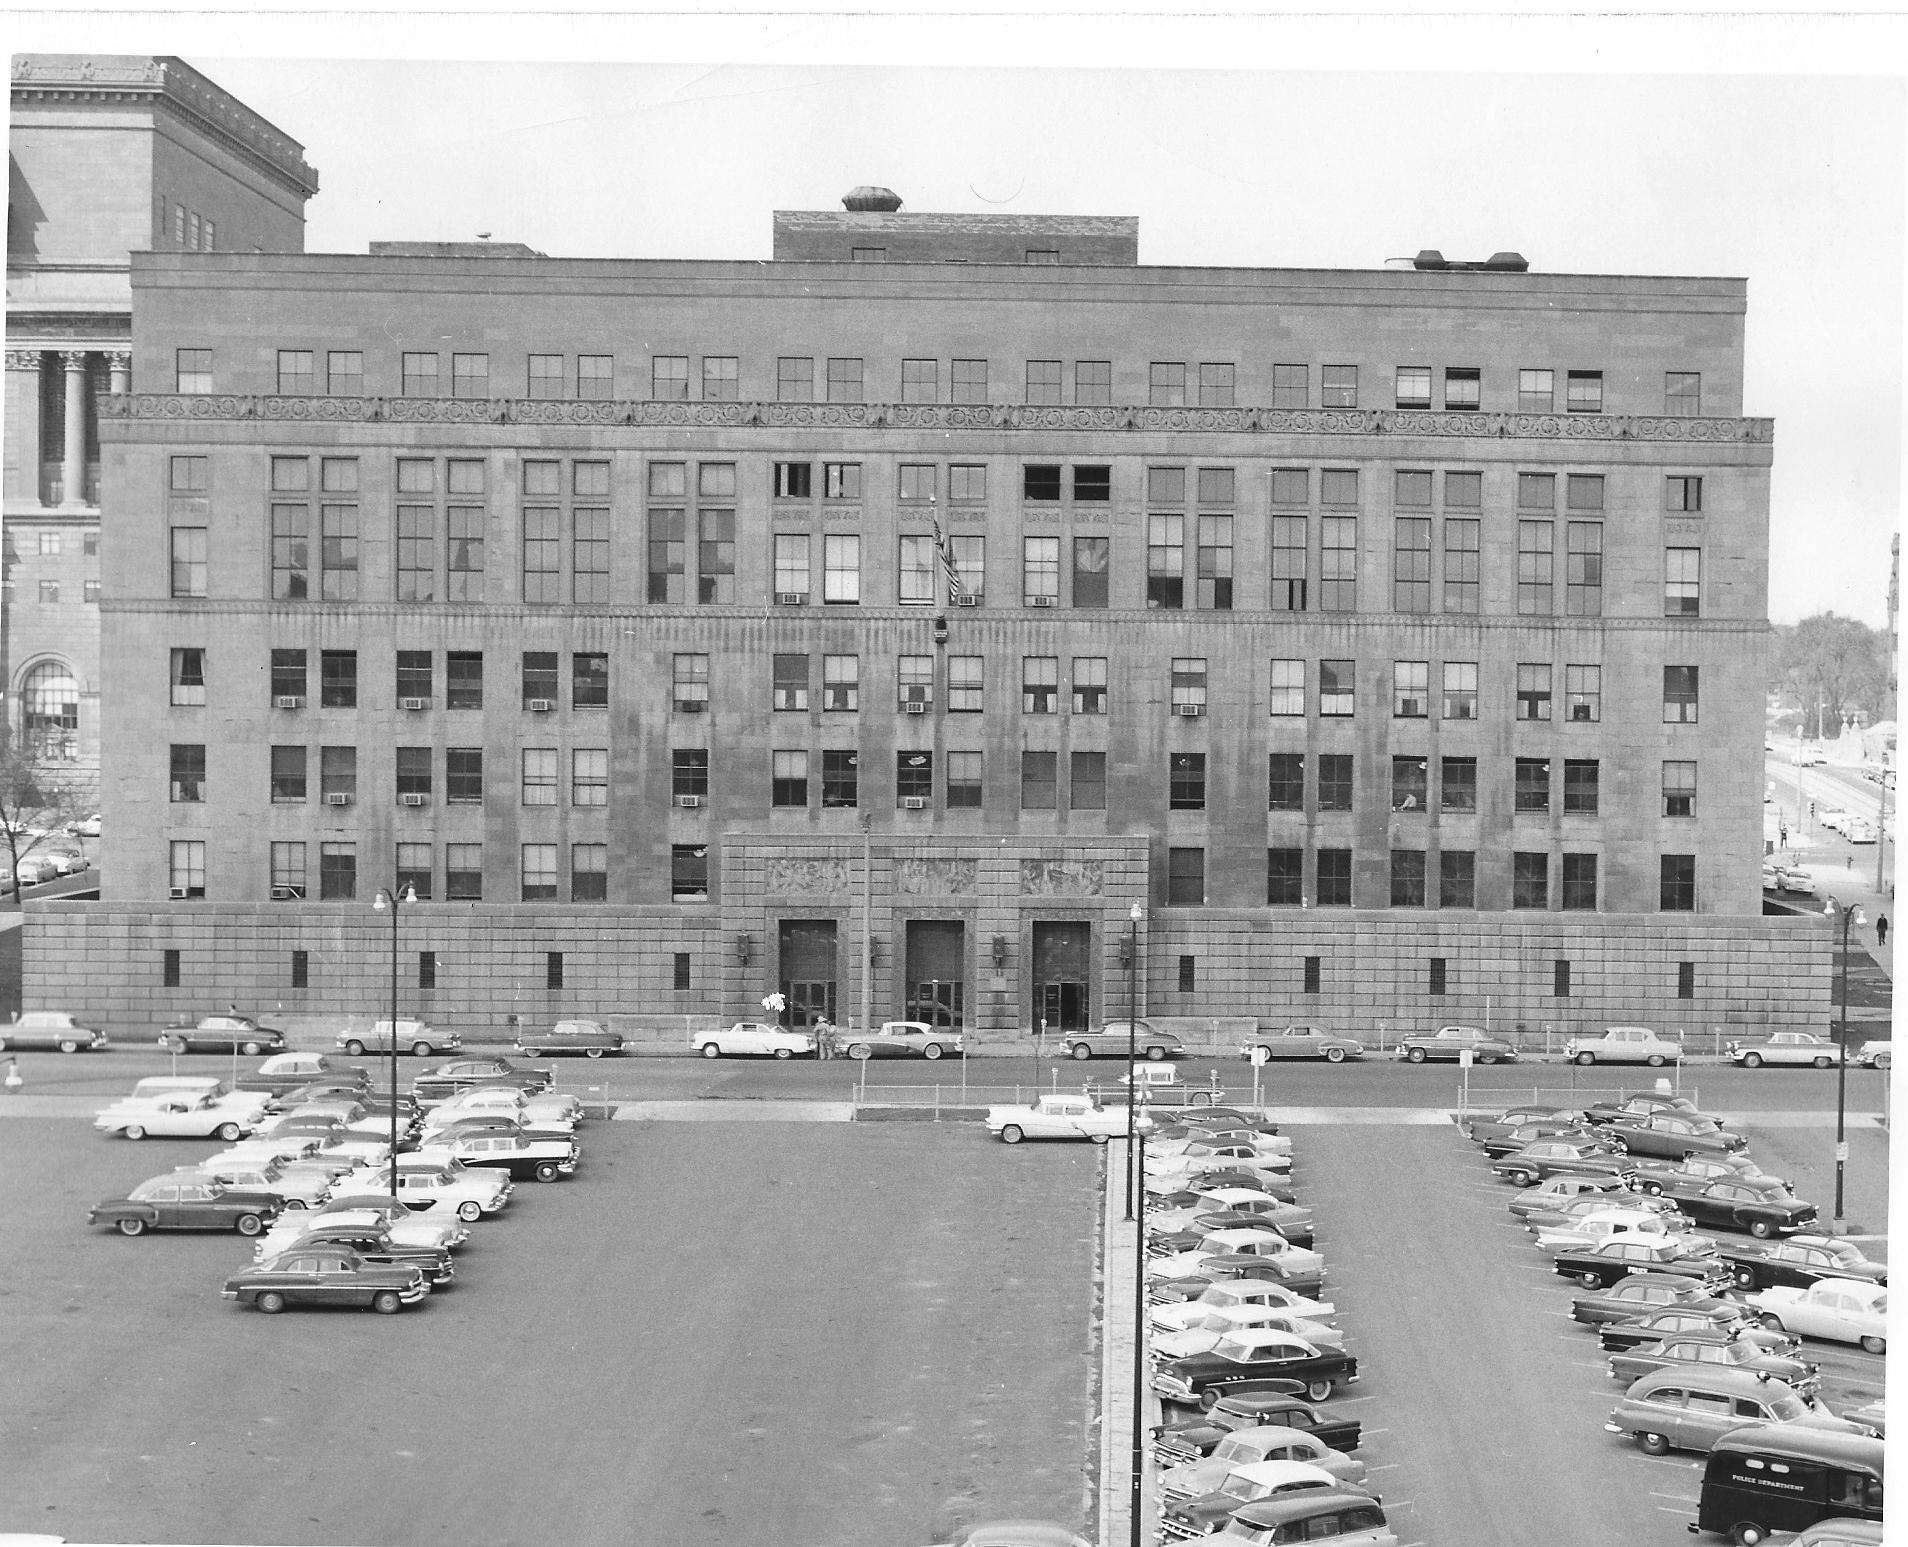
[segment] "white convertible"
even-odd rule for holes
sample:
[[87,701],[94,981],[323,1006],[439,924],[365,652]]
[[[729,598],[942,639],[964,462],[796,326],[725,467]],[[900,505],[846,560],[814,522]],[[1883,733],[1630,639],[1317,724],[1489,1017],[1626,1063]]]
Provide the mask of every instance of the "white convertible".
[[1768,1288],[1743,1297],[1759,1311],[1763,1324],[1771,1329],[1817,1338],[1858,1344],[1866,1351],[1878,1354],[1886,1352],[1887,1292],[1885,1286],[1864,1280],[1822,1278],[1804,1288],[1788,1286]]
[[[1042,1095],[1031,1105],[1004,1105],[989,1108],[986,1115],[986,1129],[1006,1143],[1014,1144],[1030,1138],[1083,1139],[1102,1144],[1110,1138],[1128,1132],[1129,1112],[1123,1107],[1116,1111],[1103,1107],[1088,1095],[1055,1092]],[[1153,1123],[1143,1112],[1130,1119],[1137,1131],[1149,1131]]]
[[121,1101],[99,1112],[93,1126],[102,1133],[117,1133],[135,1141],[150,1136],[205,1138],[216,1137],[230,1144],[251,1131],[250,1124],[234,1116],[233,1112],[205,1094],[183,1092]]

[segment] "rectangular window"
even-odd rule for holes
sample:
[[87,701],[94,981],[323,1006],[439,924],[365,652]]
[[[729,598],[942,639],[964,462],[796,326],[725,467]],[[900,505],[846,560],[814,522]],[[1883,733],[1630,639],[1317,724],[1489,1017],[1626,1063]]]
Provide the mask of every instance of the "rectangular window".
[[607,749],[572,748],[571,804],[576,807],[605,807],[608,803],[609,766]]
[[1567,530],[1566,614],[1575,617],[1597,617],[1602,611],[1603,522],[1569,521]]
[[1601,413],[1603,405],[1603,377],[1600,371],[1572,371],[1566,373],[1566,406],[1569,413]]
[[1443,666],[1442,718],[1446,720],[1473,720],[1477,718],[1478,691],[1478,664],[1473,662],[1447,661]]
[[709,792],[709,752],[705,749],[696,748],[686,749],[672,749],[672,798],[680,801],[684,799],[705,800]]
[[176,598],[203,598],[207,596],[208,572],[208,536],[206,527],[173,526],[170,530],[170,594]]
[[1106,810],[1106,753],[1075,751],[1070,754],[1069,806],[1077,811]]
[[175,391],[180,394],[204,395],[213,392],[212,366],[213,350],[201,348],[182,348],[175,352]]
[[[435,600],[436,555],[435,548],[435,508],[427,505],[399,504],[396,509],[397,555],[397,600],[405,602],[429,602]],[[303,585],[302,572],[291,571],[296,577],[295,584]],[[275,595],[280,576],[275,558]],[[274,507],[275,540],[277,535],[277,511],[283,507]],[[288,507],[302,515],[302,507]],[[302,521],[300,543],[302,547]]]
[[1026,364],[1025,402],[1030,405],[1056,405],[1062,403],[1062,362],[1057,360],[1028,360]]
[[357,706],[357,653],[353,651],[321,651],[321,706],[351,708]]
[[[328,804],[348,804],[355,800],[356,788],[357,750],[355,746],[321,746],[320,752],[321,794]],[[334,803],[333,796],[343,798]]]
[[1059,589],[1060,539],[1056,537],[1023,537],[1023,606],[1057,605]]
[[332,351],[327,354],[326,392],[334,396],[363,396],[363,354],[359,351]]
[[38,585],[39,601],[43,604],[55,604],[59,602],[60,583],[56,580],[41,580]]
[[1197,581],[1196,606],[1203,610],[1231,610],[1233,595],[1233,517],[1202,514],[1197,519]]
[[673,709],[680,714],[706,711],[709,703],[709,656],[702,653],[678,653],[673,655],[672,690]]
[[1178,609],[1184,607],[1185,516],[1173,514],[1155,514],[1148,517],[1148,560],[1146,604],[1149,609]]
[[1601,512],[1605,507],[1605,477],[1600,474],[1569,474],[1566,480],[1566,506],[1571,512]]
[[489,380],[489,356],[484,353],[452,353],[452,395],[457,398],[486,398],[490,397]]
[[953,359],[950,368],[950,402],[957,404],[985,404],[988,400],[988,362],[984,359]]
[[947,710],[951,713],[981,713],[984,708],[984,657],[977,655],[949,655],[947,659]]
[[204,744],[173,744],[170,749],[170,800],[174,803],[199,803],[203,802],[206,760]]
[[702,360],[702,400],[707,401],[736,401],[739,390],[739,362],[737,357],[705,356]]
[[850,749],[825,749],[822,753],[821,803],[824,809],[850,809],[858,807],[858,752]]
[[610,355],[578,355],[577,360],[577,398],[585,400],[608,400],[614,398],[614,357]]
[[1199,366],[1198,389],[1198,407],[1234,407],[1235,364],[1223,362],[1202,362]]
[[1475,905],[1475,855],[1473,851],[1446,849],[1441,850],[1439,869],[1439,907],[1472,909]]
[[[525,902],[556,901],[558,885],[557,870],[557,845],[543,843],[526,843],[521,846],[521,900]],[[555,959],[560,962],[561,958],[558,954]]]
[[306,350],[278,350],[276,357],[276,391],[278,395],[311,395],[315,392],[316,376],[314,352]]
[[1395,812],[1420,812],[1426,809],[1428,766],[1426,757],[1411,755],[1394,755],[1391,759],[1391,790],[1390,807]]
[[[1347,848],[1319,848],[1316,853],[1316,905],[1321,906],[1352,906],[1352,851]],[[1308,956],[1306,971],[1307,992],[1318,992],[1317,984],[1318,958]]]
[[446,751],[446,767],[445,790],[447,803],[482,805],[484,798],[483,763],[483,749],[479,747],[448,747]]
[[948,467],[948,496],[951,504],[972,505],[985,503],[987,495],[987,464],[957,464]]
[[1358,407],[1358,367],[1354,365],[1326,365],[1321,367],[1321,407],[1328,409],[1354,409]]
[[1524,511],[1554,511],[1556,503],[1556,476],[1552,474],[1518,473],[1517,478],[1517,508]]
[[522,705],[525,709],[542,710],[554,708],[559,699],[559,657],[557,652],[527,651],[522,653],[521,686]]
[[814,400],[814,362],[812,357],[779,357],[777,364],[777,400],[787,402],[808,402]]
[[1204,810],[1206,802],[1206,755],[1199,753],[1176,753],[1169,758],[1169,810]]
[[1072,541],[1073,584],[1072,605],[1076,608],[1105,609],[1110,602],[1108,593],[1110,538],[1103,536],[1075,537]]
[[205,493],[209,486],[209,459],[204,456],[173,456],[168,459],[168,488],[176,493]]
[[1302,364],[1274,364],[1273,369],[1271,406],[1275,408],[1302,409],[1309,405],[1309,366]]
[[898,703],[904,712],[912,705],[930,706],[933,701],[933,657],[924,655],[902,655],[897,658]]
[[1477,761],[1475,757],[1442,757],[1440,764],[1440,807],[1445,812],[1471,813],[1477,810]]
[[1327,612],[1351,612],[1356,610],[1357,558],[1357,518],[1350,516],[1326,516],[1321,519],[1320,564],[1320,610]]
[[1677,991],[1677,999],[1693,999],[1695,988],[1695,963],[1691,961],[1678,962]]
[[1203,906],[1205,901],[1205,849],[1191,847],[1174,847],[1168,849],[1168,871],[1167,904],[1174,906]]
[[1564,762],[1564,782],[1563,809],[1566,814],[1595,815],[1599,810],[1600,788],[1600,763],[1596,760],[1569,759]]
[[1294,847],[1268,848],[1267,855],[1267,905],[1295,907],[1303,905],[1303,849]]
[[446,708],[453,710],[481,710],[483,701],[482,652],[451,651],[446,653]]
[[924,534],[900,536],[898,548],[897,602],[903,605],[933,605],[937,602],[938,586],[939,555],[934,537]]
[[688,356],[652,356],[652,381],[651,398],[658,400],[686,400],[689,395]]
[[298,900],[305,897],[307,886],[306,861],[306,843],[299,841],[273,841],[270,846],[270,887],[273,900]]
[[1171,706],[1176,715],[1189,710],[1202,714],[1207,706],[1208,684],[1208,662],[1206,658],[1173,658],[1171,662]]
[[1355,711],[1355,662],[1347,660],[1321,660],[1319,664],[1319,714],[1324,717],[1351,717]]
[[1025,810],[1047,810],[1057,808],[1057,754],[1049,751],[1023,751],[1021,755],[1021,808]]
[[[522,599],[526,604],[555,604],[561,600],[561,511],[555,507],[526,507],[522,512],[523,538]],[[538,464],[525,464],[527,473]]]
[[777,653],[772,656],[773,680],[772,708],[777,711],[806,711],[809,707],[810,677],[809,655],[802,653]]
[[439,358],[435,353],[403,352],[401,356],[401,392],[405,397],[435,397],[439,395]]
[[1075,404],[1081,406],[1103,406],[1111,403],[1111,361],[1080,360],[1075,362]]
[[101,595],[102,582],[94,578],[87,578],[82,581],[82,602],[88,604],[98,604]]
[[983,803],[984,754],[978,751],[957,751],[946,754],[946,804],[949,809],[962,808],[980,808]]
[[603,902],[607,900],[607,867],[608,845],[599,843],[576,843],[571,846],[571,901],[575,903]]
[[1665,508],[1668,512],[1682,514],[1700,514],[1703,508],[1702,492],[1703,478],[1696,476],[1672,476],[1665,479]]
[[[574,602],[581,605],[601,605],[610,601],[610,512],[607,508],[578,506],[573,511],[572,569]],[[578,463],[578,472],[588,465]]]
[[1276,717],[1301,717],[1306,713],[1305,691],[1305,661],[1297,659],[1274,659],[1270,662],[1269,685],[1269,713]]
[[532,354],[527,357],[527,371],[526,375],[527,397],[533,400],[554,400],[563,398],[566,378],[565,356],[558,354]]
[[1147,468],[1146,477],[1147,502],[1157,505],[1184,505],[1186,497],[1186,470],[1182,467],[1156,466]]
[[1516,758],[1515,763],[1514,810],[1520,813],[1544,813],[1550,810],[1550,765],[1548,759]]
[[860,536],[830,533],[823,537],[823,602],[829,605],[858,605],[860,598]]
[[1411,517],[1395,519],[1394,552],[1394,610],[1405,612],[1429,612],[1431,603],[1431,519]]
[[169,673],[171,689],[170,702],[175,706],[202,706],[206,703],[205,686],[205,650],[201,647],[182,647],[170,649]]
[[1023,714],[1054,714],[1058,712],[1058,657],[1023,657],[1022,669],[1023,685]]
[[[1075,464],[1071,466],[1072,498],[1075,503],[1109,503],[1111,498],[1111,466],[1107,464]],[[1224,498],[1228,504],[1231,498],[1229,490]],[[1229,479],[1230,469],[1225,470]]]
[[774,588],[778,602],[790,604],[806,603],[810,593],[811,577],[810,536],[805,533],[778,533],[773,536]]
[[1701,377],[1699,373],[1687,372],[1666,372],[1665,377],[1665,416],[1694,417],[1701,415]]
[[1518,612],[1522,615],[1549,616],[1553,610],[1554,522],[1546,521],[1519,520],[1518,525]]
[[522,804],[527,807],[555,806],[557,802],[558,778],[558,756],[556,748],[523,748],[521,756],[522,780]]
[[931,359],[903,359],[901,367],[901,402],[906,403],[934,403],[938,401],[938,361]]
[[1481,473],[1474,471],[1448,471],[1443,474],[1444,505],[1448,509],[1479,510],[1482,504],[1482,484]]
[[357,893],[357,878],[355,844],[347,842],[326,842],[321,844],[320,900],[355,900]]
[[[482,505],[451,504],[446,511],[447,548],[447,600],[454,602],[482,601],[484,592],[485,554],[485,509]],[[460,468],[470,468],[481,474],[483,464],[452,462],[450,466],[454,488]]]
[[1072,657],[1072,713],[1103,715],[1107,713],[1107,657],[1079,657]]
[[1391,907],[1425,907],[1425,853],[1421,850],[1392,849],[1391,853],[1390,902]]
[[1552,709],[1552,667],[1546,663],[1518,663],[1516,671],[1516,718],[1521,721],[1550,721]]
[[1696,782],[1696,762],[1678,760],[1662,762],[1662,815],[1672,818],[1690,818],[1695,816]]
[[428,747],[400,747],[395,748],[396,794],[401,803],[406,796],[421,796],[428,800],[432,792],[432,749]]
[[1665,549],[1665,572],[1664,613],[1665,617],[1695,617],[1700,615],[1700,549],[1674,547]]
[[671,884],[673,901],[706,901],[709,895],[708,876],[708,851],[706,845],[673,845],[672,850],[672,873]]
[[676,991],[688,991],[691,987],[691,954],[686,952],[679,952],[673,954],[673,986]]
[[1665,854],[1660,857],[1659,906],[1662,911],[1694,911],[1696,903],[1695,892],[1695,856],[1691,854]]
[[1519,413],[1548,414],[1555,410],[1554,371],[1547,369],[1520,369],[1519,374]]
[[1410,508],[1429,508],[1432,504],[1433,476],[1431,472],[1401,470],[1394,473],[1394,504],[1399,507]]
[[1429,662],[1396,661],[1394,665],[1393,713],[1395,718],[1428,718]]
[[427,842],[404,842],[396,845],[396,868],[395,883],[400,894],[408,886],[415,894],[417,900],[427,901],[431,899],[434,860],[433,845]]
[[1597,857],[1593,854],[1567,853],[1562,856],[1560,907],[1567,911],[1595,911],[1597,907]]
[[1154,406],[1183,406],[1186,401],[1186,368],[1183,362],[1151,362],[1149,369],[1149,405]]
[[1396,369],[1395,406],[1400,409],[1429,409],[1432,405],[1432,375],[1430,367],[1401,366]]
[[823,687],[822,707],[824,712],[857,712],[859,705],[859,655],[823,655]]
[[1023,490],[1022,499],[1028,502],[1058,502],[1061,498],[1062,486],[1061,467],[1056,464],[1027,464],[1022,469]]
[[478,901],[482,899],[483,864],[481,843],[449,843],[445,845],[446,863],[446,899],[453,901]]
[[1663,667],[1663,723],[1692,723],[1698,722],[1698,666],[1675,665]]
[[705,605],[726,605],[735,602],[735,511],[704,508],[698,512],[699,539],[698,546],[698,603]]
[[1308,518],[1301,515],[1275,515],[1271,519],[1271,610],[1303,612],[1307,606],[1308,544]]
[[271,653],[271,693],[274,701],[280,698],[296,698],[301,705],[307,695],[307,652],[302,649],[274,649]]
[[776,750],[771,752],[771,806],[781,808],[804,808],[808,807],[809,766],[808,753],[804,750]]
[[1571,992],[1571,965],[1568,959],[1555,959],[1553,967],[1553,997],[1568,998]]
[[1444,996],[1447,992],[1447,958],[1438,957],[1428,959],[1428,971],[1427,992],[1434,996]]
[[773,495],[779,499],[808,499],[812,497],[812,481],[813,464],[808,462],[788,462],[778,461],[773,464]]
[[1317,756],[1317,808],[1319,812],[1335,811],[1350,812],[1353,808],[1354,759],[1352,754],[1322,753]]
[[1540,852],[1517,852],[1513,854],[1512,889],[1512,909],[1544,909],[1549,908],[1548,854]]
[[1304,754],[1299,752],[1273,752],[1268,754],[1268,810],[1303,812],[1305,795]]
[[911,800],[931,803],[933,796],[933,753],[926,751],[899,751],[896,756],[897,776],[897,802],[904,804]]
[[1481,371],[1476,368],[1446,367],[1445,374],[1444,406],[1447,411],[1474,411],[1479,408],[1481,396]]
[[1444,523],[1443,609],[1446,613],[1474,615],[1479,612],[1480,598],[1481,522],[1477,519],[1447,518]]
[[1196,957],[1182,953],[1178,956],[1177,969],[1177,991],[1182,994],[1195,992],[1196,974]]
[[830,403],[858,403],[864,401],[863,362],[860,358],[830,358],[827,362],[827,398]]
[[572,667],[572,682],[571,703],[573,708],[607,708],[609,700],[609,669],[607,652],[574,652],[571,657]]

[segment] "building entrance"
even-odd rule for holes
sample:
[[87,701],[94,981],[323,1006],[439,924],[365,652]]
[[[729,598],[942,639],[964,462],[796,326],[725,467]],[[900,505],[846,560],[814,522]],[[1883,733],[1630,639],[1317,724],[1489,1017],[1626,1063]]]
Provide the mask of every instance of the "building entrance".
[[794,1029],[805,1029],[824,1016],[834,1023],[837,1010],[837,926],[833,920],[782,920],[779,926],[779,985],[787,1003],[780,1023]]
[[1033,926],[1033,1011],[1036,1018],[1044,1019],[1047,1035],[1089,1030],[1093,1012],[1090,1000],[1092,927],[1085,921],[1036,921]]
[[937,1027],[959,1028],[965,1025],[964,994],[966,984],[965,924],[958,920],[909,920],[906,925],[906,972],[905,1017]]

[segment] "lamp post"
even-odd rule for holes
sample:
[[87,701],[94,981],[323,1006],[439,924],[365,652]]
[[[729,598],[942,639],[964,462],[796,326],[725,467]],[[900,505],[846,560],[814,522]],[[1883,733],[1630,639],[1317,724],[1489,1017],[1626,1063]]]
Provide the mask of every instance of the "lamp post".
[[[1147,1364],[1147,1316],[1146,1312],[1144,1199],[1141,1193],[1136,1224],[1133,1294],[1134,1298],[1131,1442],[1129,1512],[1129,1547],[1142,1547],[1142,1505],[1145,1447],[1143,1416],[1144,1374]],[[1141,1147],[1142,1167],[1145,1128],[1136,1127],[1137,1140]]]
[[1137,992],[1138,960],[1137,928],[1145,913],[1141,904],[1135,901],[1129,912],[1128,971],[1128,1015],[1129,1035],[1127,1083],[1128,1087],[1127,1164],[1125,1220],[1135,1219],[1135,1121],[1139,1092],[1136,1072],[1137,1058]]
[[1840,919],[1840,949],[1837,1034],[1838,1054],[1834,1221],[1839,1224],[1844,1220],[1844,1176],[1848,1149],[1845,1136],[1847,1045],[1847,965],[1850,926],[1866,922],[1858,906],[1842,907],[1831,897],[1824,906],[1825,917]]
[[380,889],[373,900],[374,911],[389,911],[391,936],[389,1091],[390,1146],[389,1161],[390,1193],[393,1204],[398,1202],[398,923],[400,905],[418,901],[413,885],[407,882],[400,890]]

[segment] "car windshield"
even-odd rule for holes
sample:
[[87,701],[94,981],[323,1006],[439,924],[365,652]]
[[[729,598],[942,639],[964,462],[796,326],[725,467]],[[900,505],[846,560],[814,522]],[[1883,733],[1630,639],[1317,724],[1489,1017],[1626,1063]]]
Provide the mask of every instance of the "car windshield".
[[1769,1406],[1776,1420],[1786,1422],[1799,1420],[1808,1415],[1809,1407],[1797,1396],[1792,1393],[1770,1397]]
[[1228,1437],[1214,1449],[1211,1459],[1218,1461],[1256,1461],[1260,1455],[1260,1447],[1247,1441],[1234,1437]]
[[1237,1338],[1223,1338],[1217,1342],[1212,1350],[1213,1355],[1236,1362],[1246,1362],[1252,1360],[1258,1352],[1255,1346]]

